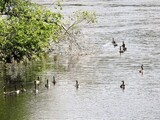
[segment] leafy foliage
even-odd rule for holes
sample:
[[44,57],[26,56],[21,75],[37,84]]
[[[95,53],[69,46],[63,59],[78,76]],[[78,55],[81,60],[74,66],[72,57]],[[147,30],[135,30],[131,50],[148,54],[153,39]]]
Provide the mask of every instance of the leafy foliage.
[[[96,21],[96,17],[95,13],[90,12],[86,11],[79,11],[75,12],[74,16],[71,16],[71,18],[68,23],[62,24],[63,15],[57,12],[52,12],[43,8],[41,7],[43,6],[38,5],[27,0],[0,0],[0,15],[1,13],[0,20],[0,61],[2,61],[5,63],[11,63],[13,59],[14,60],[18,62],[19,62],[27,58],[29,60],[33,58],[36,59],[43,57],[47,52],[46,53],[46,48],[49,48],[51,42],[58,42],[58,40],[66,38],[70,42],[68,43],[73,43],[78,46],[78,42],[74,39],[76,34],[75,35],[77,29],[77,25],[84,22],[91,23],[97,22]],[[61,9],[63,8],[62,7],[60,3],[60,0],[58,0],[57,4],[55,5]]]
[[13,59],[19,62],[25,58],[31,59],[41,57],[44,53],[45,55],[45,48],[49,46],[49,42],[52,41],[57,41],[62,29],[60,25],[61,23],[61,19],[64,17],[59,13],[55,13],[48,10],[43,9],[42,7],[36,4],[30,3],[29,1],[23,0],[0,0],[1,6],[0,4],[1,14],[5,14],[8,16],[5,18],[0,17],[0,60],[6,63],[10,63]]

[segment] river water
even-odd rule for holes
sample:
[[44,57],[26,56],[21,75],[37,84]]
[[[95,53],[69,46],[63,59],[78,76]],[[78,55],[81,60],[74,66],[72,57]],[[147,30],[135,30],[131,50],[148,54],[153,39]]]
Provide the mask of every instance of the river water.
[[[18,97],[8,96],[5,100],[1,94],[1,99],[0,117],[4,120],[67,120],[65,119],[74,120],[150,120],[160,120],[160,77],[159,75],[160,69],[160,1],[158,0],[76,0],[67,0],[62,4],[63,10],[63,15],[68,16],[73,12],[77,10],[87,10],[96,12],[98,23],[82,26],[81,27],[86,46],[88,46],[88,54],[79,57],[78,61],[73,65],[70,63],[72,67],[66,71],[60,71],[51,69],[51,68],[41,73],[41,80],[44,83],[40,85],[39,93],[35,95],[31,92],[24,94],[20,94]],[[49,0],[34,0],[39,3],[44,4],[49,8],[53,10],[52,5],[53,1]],[[125,53],[119,54],[119,46],[122,45],[122,41],[126,43],[127,50]],[[47,90],[44,86],[46,78],[50,80],[51,87]],[[51,84],[52,76],[55,76],[57,82],[55,86]],[[125,82],[125,90],[120,89],[121,80]],[[118,47],[113,47],[112,42],[112,38],[114,38],[118,45]],[[142,63],[144,67],[143,76],[139,71]],[[78,90],[74,86],[77,79],[80,86]],[[53,64],[52,60],[45,64]]]

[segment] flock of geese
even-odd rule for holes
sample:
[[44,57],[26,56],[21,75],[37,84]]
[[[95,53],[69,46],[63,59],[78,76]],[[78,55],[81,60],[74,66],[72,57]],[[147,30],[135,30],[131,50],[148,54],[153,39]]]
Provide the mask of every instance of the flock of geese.
[[[9,96],[14,95],[18,95],[18,94],[26,92],[28,90],[25,89],[23,84],[21,84],[21,87],[18,91],[17,86],[18,85],[14,85],[14,90],[12,91],[8,91],[6,90],[6,86],[3,86],[3,91],[4,89],[3,94],[3,95],[7,96],[8,95]],[[36,94],[40,91],[38,89],[41,82],[40,83],[40,79],[38,76],[37,80],[34,80],[34,88],[32,92]],[[45,86],[48,90],[50,87],[49,81],[47,78]],[[76,81],[75,86],[77,90],[79,88],[79,84],[77,80]],[[53,82],[52,80],[53,85],[57,85],[56,84],[55,76],[53,76]]]
[[[6,91],[6,87],[4,85],[3,90],[4,90],[3,95],[17,95],[17,94],[26,92],[26,89],[25,89],[23,84],[21,84],[21,89],[19,90],[17,90],[17,86],[16,85],[14,86],[15,90],[13,91]],[[39,77],[38,76],[37,80],[34,81],[34,89],[33,91],[36,95],[38,92],[38,90],[40,83]],[[120,54],[125,52],[127,49],[125,44],[123,40],[121,47],[120,45],[119,52]],[[45,86],[47,89],[50,88],[49,80],[47,79]],[[115,47],[119,46],[118,45],[115,41],[113,37],[112,42],[113,46]],[[124,91],[125,87],[124,81],[120,81],[123,83],[120,85],[120,89],[121,87]],[[143,74],[143,65],[141,65],[139,72],[139,73]],[[79,87],[79,82],[76,80],[75,86],[77,90]],[[53,76],[53,81],[52,82],[54,86],[56,83],[55,76]]]
[[[120,54],[125,52],[127,49],[123,40],[121,47],[120,45],[119,52]],[[118,45],[115,41],[113,37],[112,39],[112,43],[114,47],[117,47]]]
[[[126,45],[125,44],[123,40],[122,43],[122,44],[119,48],[119,52],[121,56],[121,53],[124,53],[127,49]],[[112,39],[112,43],[114,47],[117,47],[118,45],[114,39],[113,37]],[[124,81],[120,81],[123,83],[120,85],[120,88],[125,89],[125,86]],[[139,73],[141,73],[143,76],[143,63],[141,66],[141,70],[140,68]]]

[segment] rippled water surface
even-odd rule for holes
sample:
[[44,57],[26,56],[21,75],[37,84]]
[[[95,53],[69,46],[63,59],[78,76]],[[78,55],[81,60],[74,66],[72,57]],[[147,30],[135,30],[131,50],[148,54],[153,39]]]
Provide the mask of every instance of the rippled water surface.
[[[81,120],[158,120],[160,119],[160,42],[160,0],[66,0],[62,5],[65,16],[69,15],[76,10],[89,10],[96,11],[98,23],[84,26],[81,27],[84,38],[91,54],[88,54],[80,57],[77,63],[67,72],[61,72],[50,69],[43,74],[51,81],[54,74],[58,83],[49,89],[45,89],[43,84],[40,87],[40,91],[38,95],[28,94],[20,95],[17,97],[9,97],[3,102],[3,107],[6,109],[10,108],[10,112],[3,115],[4,120],[63,120],[67,119],[72,120],[78,119]],[[118,44],[118,46],[122,45],[122,41],[124,41],[127,47],[127,51],[120,55],[119,52],[119,47],[113,47],[112,42],[113,37]],[[39,3],[44,4],[52,9],[52,5],[53,1],[49,0],[34,0]],[[121,90],[119,86],[120,86],[122,80],[125,81],[126,86],[125,90]],[[144,71],[143,75],[138,72],[142,63],[144,66]],[[76,80],[78,80],[80,85],[78,91],[74,86]],[[22,104],[17,104],[19,100]],[[8,115],[9,113],[10,117],[4,117]],[[11,106],[9,107],[4,107],[5,106]]]

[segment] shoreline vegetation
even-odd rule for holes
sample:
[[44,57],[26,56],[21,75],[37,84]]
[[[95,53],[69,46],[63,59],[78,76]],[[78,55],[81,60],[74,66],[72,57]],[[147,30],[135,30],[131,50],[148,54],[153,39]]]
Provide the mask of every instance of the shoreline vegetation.
[[[82,38],[83,37],[80,31],[79,26],[82,24],[96,23],[96,15],[94,12],[84,11],[75,11],[72,15],[67,18],[65,18],[60,12],[63,8],[60,3],[64,1],[57,0],[52,4],[58,12],[55,12],[48,10],[43,6],[28,0],[1,0],[0,3],[0,57],[1,69],[3,69],[4,73],[7,71],[11,71],[11,74],[16,71],[21,72],[18,67],[17,71],[14,66],[22,66],[20,64],[24,64],[25,67],[29,63],[34,63],[31,61],[40,61],[44,59],[48,56],[53,56],[53,60],[55,61],[59,60],[57,56],[64,56],[62,55],[69,56],[76,56],[85,55],[85,49],[83,45],[84,41]],[[3,78],[8,79],[4,75]],[[15,78],[18,78],[17,74]]]

